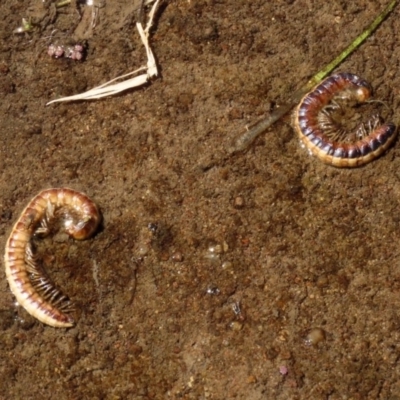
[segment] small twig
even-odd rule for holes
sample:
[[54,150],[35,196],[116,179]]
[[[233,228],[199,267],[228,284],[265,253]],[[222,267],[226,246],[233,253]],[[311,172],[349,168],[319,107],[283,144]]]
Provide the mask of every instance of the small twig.
[[143,23],[144,7],[144,0],[139,0],[140,5],[139,6],[136,12],[137,16],[136,17],[136,21],[142,23]]
[[317,73],[301,88],[295,92],[286,104],[277,109],[268,116],[256,123],[253,127],[242,134],[236,139],[231,149],[229,149],[229,155],[234,154],[248,149],[249,147],[259,135],[263,133],[277,121],[291,110],[309,90],[320,82],[340,64],[345,59],[365,41],[377,28],[382,22],[391,12],[397,4],[397,0],[392,0],[386,8],[381,12],[364,32],[360,35],[338,56]]
[[[98,99],[116,94],[129,89],[140,86],[146,83],[149,79],[158,75],[158,70],[155,58],[149,44],[149,35],[155,13],[160,0],[156,0],[149,14],[148,21],[144,30],[142,24],[139,20],[136,24],[139,34],[145,48],[147,56],[147,65],[141,67],[134,71],[113,79],[105,83],[86,92],[76,95],[61,98],[53,100],[47,103],[47,105],[58,102],[81,100],[89,100]],[[137,73],[146,69],[146,73],[124,81],[116,83],[112,83],[116,81]],[[148,4],[155,0],[148,0],[143,3]]]

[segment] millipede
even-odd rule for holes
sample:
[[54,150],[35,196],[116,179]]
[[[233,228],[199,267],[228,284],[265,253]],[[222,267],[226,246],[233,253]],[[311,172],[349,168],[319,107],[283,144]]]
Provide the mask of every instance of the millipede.
[[50,224],[56,217],[60,217],[62,227],[71,238],[78,240],[83,240],[91,237],[95,232],[101,220],[101,215],[97,206],[89,197],[82,193],[68,188],[50,188],[42,191],[32,199],[23,211],[15,224],[7,241],[5,251],[5,271],[9,286],[17,301],[28,313],[43,323],[55,327],[70,327],[75,324],[75,320],[71,313],[75,310],[68,297],[57,288],[38,261],[35,251],[33,239],[46,236],[51,232]]
[[294,113],[294,126],[303,144],[316,156],[325,163],[338,167],[356,167],[368,163],[386,151],[395,139],[397,131],[396,126],[391,122],[381,124],[379,116],[373,115],[368,122],[360,125],[350,136],[356,139],[352,141],[345,140],[348,133],[343,129],[337,129],[330,116],[330,110],[340,108],[336,100],[354,101],[358,104],[366,102],[371,97],[372,89],[368,82],[356,75],[349,73],[338,73],[327,78],[319,84],[302,98]]

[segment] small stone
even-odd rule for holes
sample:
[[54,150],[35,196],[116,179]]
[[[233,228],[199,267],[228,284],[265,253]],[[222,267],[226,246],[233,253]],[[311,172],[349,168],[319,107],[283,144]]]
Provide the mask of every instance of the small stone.
[[222,263],[222,269],[226,269],[228,270],[232,268],[233,267],[233,263],[230,261],[226,261]]
[[288,374],[288,369],[287,367],[282,365],[282,366],[279,367],[279,370],[280,374],[284,376]]
[[207,287],[206,293],[210,295],[216,295],[220,294],[220,289],[216,286],[212,286],[214,285]]
[[20,327],[24,330],[29,330],[34,326],[36,322],[35,318],[22,309],[19,309],[19,312],[15,319],[19,326]]
[[211,261],[218,261],[220,260],[220,256],[224,251],[223,246],[219,243],[213,241],[208,244],[208,245],[207,249],[205,253],[205,258]]
[[223,247],[222,245],[218,243],[213,242],[209,244],[208,248],[208,252],[211,254],[219,254],[223,253]]
[[240,209],[244,207],[245,205],[245,201],[243,197],[241,196],[237,196],[236,198],[235,196],[234,202],[234,206],[235,208]]
[[324,341],[326,337],[325,331],[323,329],[319,328],[312,328],[308,333],[305,339],[305,344],[308,346],[315,346],[319,343]]
[[243,327],[243,323],[242,323],[238,321],[234,321],[230,324],[230,328],[234,331],[240,331]]
[[173,253],[171,257],[172,261],[177,262],[182,262],[184,258],[182,253],[178,251],[177,251]]
[[317,278],[317,282],[316,283],[317,287],[322,288],[326,287],[328,285],[329,281],[327,276],[326,275],[322,275]]
[[146,256],[149,252],[149,247],[147,245],[143,244],[144,245],[139,246],[138,251],[138,255],[141,256]]

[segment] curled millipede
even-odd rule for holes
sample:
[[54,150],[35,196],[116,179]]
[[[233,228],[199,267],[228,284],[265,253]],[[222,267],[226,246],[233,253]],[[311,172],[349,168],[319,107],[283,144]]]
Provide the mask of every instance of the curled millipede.
[[62,216],[62,227],[73,238],[77,240],[86,239],[93,235],[101,220],[101,215],[95,203],[83,193],[67,188],[53,188],[42,191],[33,198],[24,210],[15,224],[6,244],[5,255],[5,264],[6,276],[11,290],[20,305],[25,308],[27,312],[42,322],[54,327],[70,327],[74,325],[74,318],[70,314],[74,309],[68,297],[63,294],[53,283],[35,256],[33,238],[42,237],[50,233],[49,225],[56,216]]
[[295,110],[294,119],[294,126],[301,140],[308,149],[325,163],[339,167],[355,167],[368,163],[386,151],[394,140],[397,132],[396,127],[392,122],[381,124],[379,116],[373,116],[366,124],[362,124],[352,132],[347,132],[344,128],[337,127],[331,116],[332,111],[340,108],[336,100],[348,100],[362,103],[368,100],[372,91],[368,82],[354,74],[346,73],[338,73],[327,78],[307,94],[303,98]]

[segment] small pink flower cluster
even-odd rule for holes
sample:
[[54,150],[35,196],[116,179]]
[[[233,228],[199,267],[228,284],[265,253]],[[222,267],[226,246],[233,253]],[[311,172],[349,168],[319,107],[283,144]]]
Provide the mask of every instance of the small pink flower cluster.
[[84,46],[81,44],[76,44],[72,46],[67,46],[51,44],[48,48],[47,52],[50,57],[59,58],[63,57],[78,61],[82,60],[84,55]]

